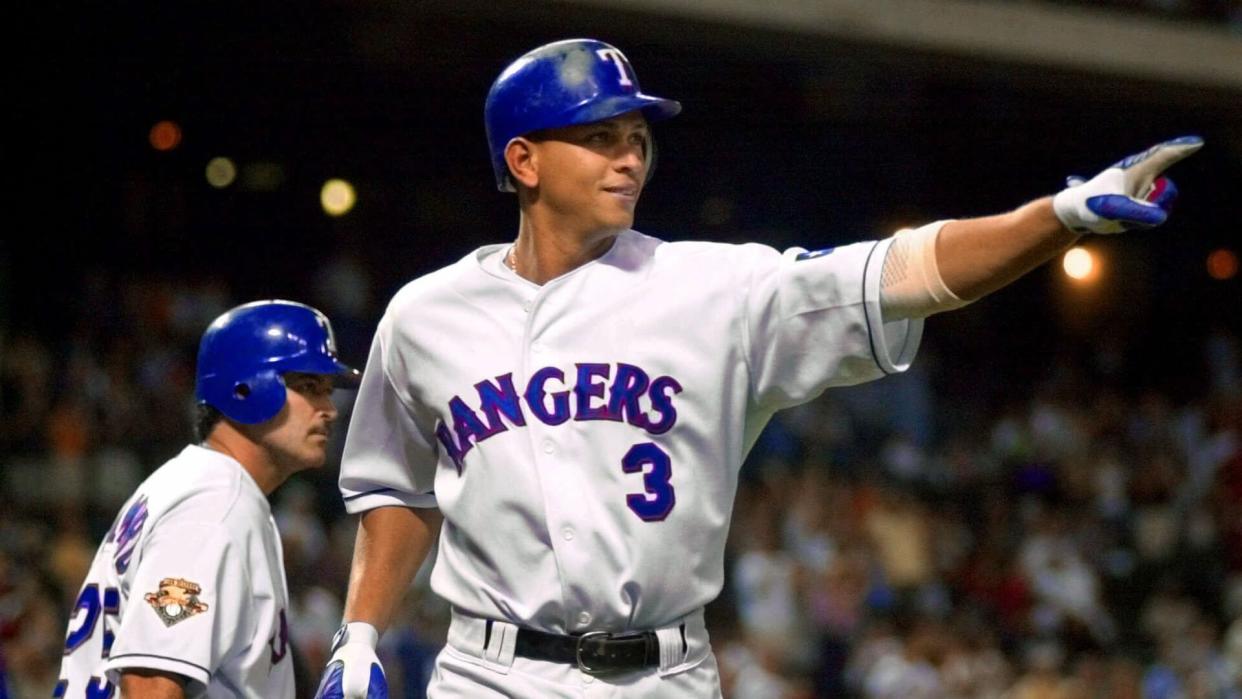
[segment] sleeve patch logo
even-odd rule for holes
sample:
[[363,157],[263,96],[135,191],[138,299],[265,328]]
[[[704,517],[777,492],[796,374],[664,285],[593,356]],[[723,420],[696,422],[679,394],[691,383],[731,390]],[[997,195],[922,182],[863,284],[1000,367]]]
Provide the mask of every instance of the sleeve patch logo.
[[201,587],[196,583],[180,578],[165,578],[160,581],[158,592],[148,593],[143,597],[151,606],[166,626],[170,627],[184,620],[207,610],[208,605],[199,601],[198,596],[201,592]]
[[822,257],[832,253],[835,249],[835,247],[828,248],[812,251],[802,252],[796,256],[795,261],[800,261]]

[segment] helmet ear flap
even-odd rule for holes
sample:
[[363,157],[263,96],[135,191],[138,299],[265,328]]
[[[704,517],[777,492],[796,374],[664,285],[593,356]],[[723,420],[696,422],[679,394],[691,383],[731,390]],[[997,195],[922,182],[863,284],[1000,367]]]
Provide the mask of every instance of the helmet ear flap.
[[645,158],[646,170],[644,180],[644,184],[650,180],[656,167],[658,159],[658,150],[656,142],[653,136],[649,135],[645,149]]
[[285,383],[277,370],[264,370],[233,384],[229,389],[229,396],[220,403],[228,409],[221,408],[221,412],[230,419],[243,424],[255,424],[264,422],[276,416],[283,407],[286,400]]

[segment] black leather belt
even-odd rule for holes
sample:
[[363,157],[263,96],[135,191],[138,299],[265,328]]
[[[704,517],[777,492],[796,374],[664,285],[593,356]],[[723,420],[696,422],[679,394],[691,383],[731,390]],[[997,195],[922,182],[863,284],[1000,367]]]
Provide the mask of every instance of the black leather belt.
[[[526,628],[519,628],[515,643],[514,654],[527,658],[575,665],[584,672],[591,675],[600,675],[656,667],[660,664],[659,642],[655,631],[614,633],[599,631],[593,631],[578,635],[563,635],[544,632]],[[486,631],[485,647],[489,644],[492,622],[488,620]],[[682,631],[684,652],[684,625]]]

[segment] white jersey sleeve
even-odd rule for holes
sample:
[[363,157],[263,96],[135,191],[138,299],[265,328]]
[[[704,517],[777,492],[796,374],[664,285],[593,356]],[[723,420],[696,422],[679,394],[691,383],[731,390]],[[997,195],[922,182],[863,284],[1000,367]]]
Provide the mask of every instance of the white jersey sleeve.
[[288,648],[288,601],[279,536],[264,494],[238,463],[224,454],[191,445],[154,472],[126,502],[100,546],[76,600],[68,626],[60,676],[52,697],[63,699],[112,696],[121,673],[132,668],[157,670],[187,677],[186,697],[237,697],[243,699],[293,699],[294,675]]
[[922,319],[884,323],[880,307],[880,278],[891,238],[810,252],[796,247],[781,254],[760,244],[741,246],[750,261],[750,277],[746,297],[744,343],[750,368],[753,400],[763,410],[777,410],[809,401],[829,387],[855,384],[906,370],[916,353],[923,327]]
[[392,376],[407,376],[415,369],[408,343],[402,342],[402,329],[395,326],[391,312],[381,320],[374,338],[347,432],[339,483],[347,511],[354,513],[386,505],[421,507],[437,507],[433,491],[437,460],[434,436],[425,432],[429,420],[418,420],[418,409],[406,391],[392,380]]
[[177,673],[205,688],[212,674],[237,647],[249,639],[252,616],[249,612],[251,588],[244,555],[226,529],[196,522],[181,524],[173,516],[160,523],[160,529],[145,543],[128,595],[131,601],[122,612],[115,641],[106,667],[111,681],[118,682],[120,669],[138,667]]

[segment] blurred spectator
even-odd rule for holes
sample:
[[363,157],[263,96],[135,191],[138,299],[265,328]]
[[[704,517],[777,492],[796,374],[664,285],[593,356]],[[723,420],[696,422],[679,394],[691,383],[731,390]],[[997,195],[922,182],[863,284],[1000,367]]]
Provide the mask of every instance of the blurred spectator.
[[783,670],[805,667],[814,659],[809,655],[815,651],[804,622],[802,590],[805,585],[805,572],[795,558],[781,547],[778,517],[779,513],[770,506],[771,500],[761,497],[742,528],[747,532],[748,547],[736,560],[733,570],[739,622],[750,647],[760,654],[771,657],[771,662]]
[[938,699],[946,695],[947,690],[940,674],[939,666],[946,656],[947,631],[940,622],[931,618],[923,617],[913,622],[912,626],[902,634],[904,641],[887,647],[870,665],[862,681],[863,695],[868,699]]

